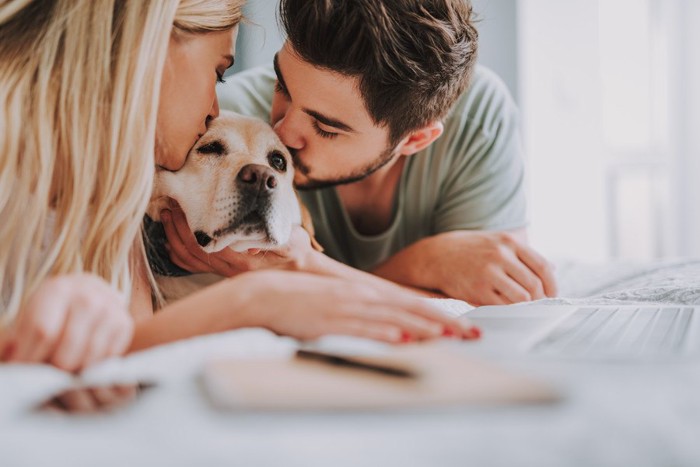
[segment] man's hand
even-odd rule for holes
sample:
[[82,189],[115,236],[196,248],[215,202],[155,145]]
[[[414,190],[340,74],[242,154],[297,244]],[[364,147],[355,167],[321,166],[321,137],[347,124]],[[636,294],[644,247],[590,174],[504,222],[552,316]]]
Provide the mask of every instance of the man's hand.
[[294,226],[288,244],[275,250],[250,250],[245,253],[236,252],[228,247],[217,253],[208,254],[201,249],[189,227],[184,213],[178,205],[169,210],[164,210],[161,214],[161,218],[168,241],[166,248],[173,263],[186,270],[195,273],[215,273],[227,277],[231,277],[244,272],[270,268],[294,270],[304,269],[304,264],[309,256],[318,253],[312,248],[309,234],[299,226]]
[[[501,232],[456,231],[440,234],[420,241],[399,253],[380,266],[375,273],[383,277],[417,287],[439,290],[450,297],[464,300],[474,305],[508,304],[556,296],[557,290],[552,267],[544,258],[517,238],[515,234]],[[396,273],[403,270],[411,272]]]

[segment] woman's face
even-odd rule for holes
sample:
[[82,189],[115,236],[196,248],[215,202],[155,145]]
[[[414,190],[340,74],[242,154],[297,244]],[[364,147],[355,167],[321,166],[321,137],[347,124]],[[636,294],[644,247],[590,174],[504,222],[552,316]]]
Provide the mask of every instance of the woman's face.
[[174,172],[182,167],[191,148],[207,129],[207,121],[218,116],[219,111],[215,88],[226,70],[233,64],[233,52],[238,27],[231,30],[192,35],[171,39],[163,74],[158,113],[156,136],[156,165]]

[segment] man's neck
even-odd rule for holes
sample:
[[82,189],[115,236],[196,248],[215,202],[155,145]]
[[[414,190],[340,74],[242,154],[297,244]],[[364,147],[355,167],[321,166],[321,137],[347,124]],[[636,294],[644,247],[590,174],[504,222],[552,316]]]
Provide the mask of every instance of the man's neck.
[[355,228],[361,233],[369,235],[379,234],[388,228],[392,219],[392,208],[405,162],[406,156],[400,156],[368,177],[360,181],[345,185],[337,186],[337,192],[342,203],[349,215]]
[[399,174],[403,168],[404,156],[400,156],[395,158],[369,176],[359,181],[347,184],[337,186],[339,191],[358,192],[368,192],[375,193],[380,192],[387,188],[387,182],[393,178],[397,171]]

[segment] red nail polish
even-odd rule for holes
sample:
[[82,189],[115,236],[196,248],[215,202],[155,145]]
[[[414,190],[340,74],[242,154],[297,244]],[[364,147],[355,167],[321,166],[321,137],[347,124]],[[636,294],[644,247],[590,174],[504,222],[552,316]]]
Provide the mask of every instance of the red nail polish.
[[450,328],[444,328],[443,335],[445,337],[453,337],[454,335],[454,331]]
[[16,349],[16,345],[14,343],[10,343],[5,348],[3,353],[0,357],[0,361],[5,362],[11,360],[14,354]]
[[479,339],[481,336],[481,331],[479,328],[475,327],[474,327],[470,329],[470,337],[474,339]]
[[407,343],[412,341],[412,338],[409,332],[403,332],[401,336],[401,342],[403,343]]

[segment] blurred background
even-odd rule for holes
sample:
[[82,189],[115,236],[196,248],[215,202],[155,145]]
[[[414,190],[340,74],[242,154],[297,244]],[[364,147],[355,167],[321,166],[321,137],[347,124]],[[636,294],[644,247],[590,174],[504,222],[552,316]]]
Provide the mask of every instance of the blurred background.
[[[528,176],[530,238],[533,246],[552,259],[572,259],[581,261],[644,260],[665,257],[700,257],[700,27],[700,0],[473,0],[473,5],[480,19],[480,62],[500,74],[519,105]],[[283,41],[276,23],[276,0],[248,0],[246,13],[251,22],[241,28],[234,72],[270,62]]]

